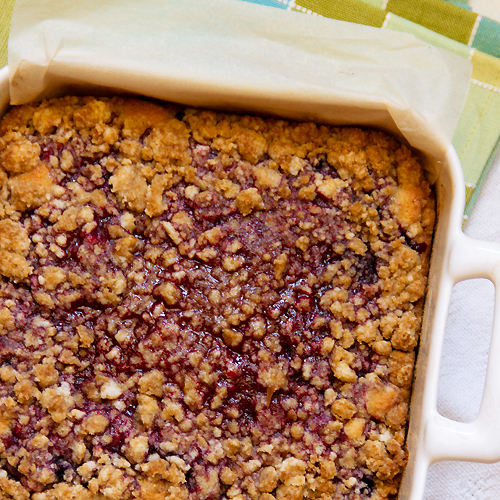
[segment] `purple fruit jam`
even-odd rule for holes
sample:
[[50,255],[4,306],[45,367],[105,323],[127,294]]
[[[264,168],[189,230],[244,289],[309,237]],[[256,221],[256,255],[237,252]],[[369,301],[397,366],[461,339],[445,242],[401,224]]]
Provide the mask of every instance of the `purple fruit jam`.
[[69,498],[216,500],[395,499],[406,461],[405,434],[415,352],[419,335],[434,216],[432,196],[420,166],[408,150],[380,132],[304,124],[180,108],[140,100],[67,97],[12,109],[0,127],[0,266],[0,490],[10,498],[41,500]]

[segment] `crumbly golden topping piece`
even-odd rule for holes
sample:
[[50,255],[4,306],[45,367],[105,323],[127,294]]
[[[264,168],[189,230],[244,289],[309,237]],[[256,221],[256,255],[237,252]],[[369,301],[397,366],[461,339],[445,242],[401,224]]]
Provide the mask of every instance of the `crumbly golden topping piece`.
[[24,500],[213,500],[394,499],[406,461],[405,436],[412,374],[419,332],[434,218],[433,198],[420,165],[408,149],[380,132],[232,115],[157,104],[146,100],[67,97],[11,109],[0,125],[0,499]]

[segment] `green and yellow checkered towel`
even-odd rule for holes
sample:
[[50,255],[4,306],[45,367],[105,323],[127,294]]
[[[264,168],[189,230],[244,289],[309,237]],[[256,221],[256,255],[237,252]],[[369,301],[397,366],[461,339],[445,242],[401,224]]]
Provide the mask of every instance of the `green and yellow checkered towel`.
[[12,12],[14,4],[14,0],[0,0],[0,67],[4,67],[7,63],[7,52],[9,31]]
[[[467,193],[465,219],[469,214],[482,182],[494,157],[500,134],[500,24],[467,8],[466,0],[378,0],[246,0],[254,3],[352,22],[410,33],[429,43],[452,51],[472,61],[473,71],[470,89],[453,141],[463,166]],[[7,64],[7,41],[14,0],[0,0],[0,66]]]

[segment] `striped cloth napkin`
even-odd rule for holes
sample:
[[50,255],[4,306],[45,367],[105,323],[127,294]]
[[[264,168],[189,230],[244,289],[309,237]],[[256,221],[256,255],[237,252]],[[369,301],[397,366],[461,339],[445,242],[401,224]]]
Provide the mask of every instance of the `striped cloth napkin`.
[[[251,2],[294,11],[410,33],[429,43],[452,51],[472,61],[473,71],[470,89],[453,141],[463,166],[467,192],[464,220],[468,216],[497,149],[500,133],[500,23],[472,11],[476,3],[486,0],[469,0],[473,7],[468,5],[467,0],[381,0],[244,0]],[[14,0],[0,0],[0,66],[7,64],[7,45],[10,21]]]

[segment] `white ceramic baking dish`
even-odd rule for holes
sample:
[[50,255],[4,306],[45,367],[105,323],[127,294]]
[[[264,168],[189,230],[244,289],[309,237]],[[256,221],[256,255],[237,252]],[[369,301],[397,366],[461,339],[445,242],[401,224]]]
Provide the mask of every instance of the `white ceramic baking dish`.
[[[500,411],[500,365],[500,314],[495,314],[490,356],[483,399],[479,415],[474,422],[466,424],[453,421],[441,416],[436,409],[439,370],[445,329],[452,289],[457,282],[473,278],[489,278],[495,285],[500,284],[500,247],[490,243],[473,240],[464,235],[461,228],[465,199],[464,181],[460,162],[454,148],[450,147],[435,184],[437,198],[438,220],[433,246],[425,312],[412,398],[408,439],[409,461],[399,495],[399,500],[419,500],[423,498],[428,467],[433,463],[442,460],[458,460],[492,462],[500,460],[500,433],[497,428],[497,421]],[[9,105],[8,67],[0,69],[0,116],[5,113]],[[496,295],[496,309],[500,310],[500,294]]]
[[461,229],[465,204],[465,186],[461,165],[454,148],[450,148],[436,182],[438,221],[432,250],[431,263],[422,332],[417,360],[410,414],[410,424],[407,440],[409,452],[409,461],[400,491],[400,500],[419,500],[423,498],[428,467],[438,461],[450,460],[473,461],[490,463],[500,460],[500,435],[498,431],[498,417],[500,413],[500,363],[500,293],[495,295],[495,313],[486,379],[480,411],[476,419],[470,423],[460,423],[441,416],[436,409],[440,365],[445,330],[452,290],[455,284],[466,279],[479,278],[491,279],[496,289],[500,282],[500,246],[492,243],[471,239],[464,234]]

